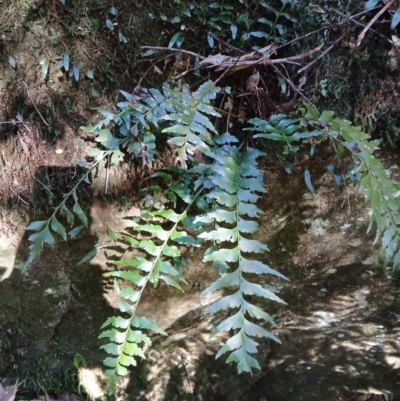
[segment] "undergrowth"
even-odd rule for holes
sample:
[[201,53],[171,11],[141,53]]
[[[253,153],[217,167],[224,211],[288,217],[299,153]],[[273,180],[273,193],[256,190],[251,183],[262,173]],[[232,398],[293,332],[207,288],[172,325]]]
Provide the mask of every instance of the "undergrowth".
[[[137,235],[108,231],[111,242],[118,241],[137,251],[135,257],[115,261],[118,268],[105,274],[114,279],[114,287],[121,300],[119,307],[122,316],[111,317],[104,324],[99,338],[107,339],[102,348],[110,355],[104,360],[112,385],[118,382],[118,377],[127,374],[129,366],[135,366],[138,358],[144,358],[145,345],[151,345],[149,332],[165,334],[156,323],[146,317],[137,315],[136,310],[146,286],[150,283],[156,286],[160,280],[181,290],[185,280],[178,267],[182,257],[180,247],[205,247],[203,260],[219,271],[220,277],[205,290],[202,295],[223,289],[224,295],[208,307],[210,313],[226,309],[226,318],[219,323],[212,335],[227,331],[230,337],[218,352],[217,358],[228,352],[227,363],[235,362],[239,373],[261,367],[253,355],[257,353],[257,338],[266,337],[279,342],[264,323],[274,324],[272,316],[255,304],[255,296],[285,303],[271,291],[256,282],[258,275],[264,274],[287,278],[266,264],[264,254],[269,246],[257,239],[258,226],[257,219],[262,212],[256,205],[258,197],[266,192],[263,185],[268,178],[258,166],[257,161],[266,155],[262,151],[248,146],[223,128],[221,114],[213,107],[217,95],[229,93],[229,88],[219,88],[209,81],[192,91],[185,85],[180,89],[164,84],[163,90],[153,89],[144,90],[142,99],[121,91],[126,100],[118,104],[119,112],[115,114],[107,110],[100,110],[104,117],[98,124],[82,128],[96,134],[99,147],[91,150],[92,163],[82,181],[99,165],[106,162],[117,165],[125,153],[132,153],[151,169],[158,136],[168,135],[168,143],[176,155],[175,163],[149,175],[149,182],[155,182],[145,189],[145,204],[140,217],[135,220]],[[300,116],[274,115],[267,120],[256,118],[250,120],[247,129],[254,133],[259,148],[264,140],[281,141],[284,145],[284,154],[293,154],[308,145],[312,148],[325,141],[333,142],[337,150],[335,163],[339,165],[345,154],[351,155],[352,162],[344,179],[354,181],[371,205],[371,227],[375,223],[386,263],[392,258],[395,268],[400,267],[400,253],[398,249],[400,216],[400,186],[392,181],[373,153],[379,144],[348,121],[333,117],[333,112],[325,112],[319,115],[311,108],[304,107]],[[75,236],[88,221],[79,203],[75,186],[47,221],[32,222],[27,228],[36,232],[28,238],[31,242],[29,259],[26,266],[38,256],[44,243],[53,246],[57,235],[64,239]],[[68,231],[57,218],[57,214],[65,214],[72,227],[75,215],[83,224]],[[310,190],[314,191],[308,170],[304,168],[305,181]],[[87,255],[80,263],[88,261],[103,247],[99,247]],[[73,197],[74,205],[71,211],[66,205],[67,197]]]
[[[97,146],[88,150],[89,160],[80,163],[87,171],[61,202],[47,220],[33,222],[26,228],[32,231],[29,257],[25,265],[25,270],[40,253],[44,244],[54,246],[57,236],[64,240],[77,235],[89,223],[76,190],[83,181],[90,183],[89,177],[94,170],[118,166],[128,154],[148,170],[148,186],[143,191],[143,206],[140,216],[134,220],[136,234],[108,232],[111,244],[98,246],[79,262],[87,262],[98,252],[117,242],[134,253],[132,258],[119,257],[111,262],[117,267],[105,275],[114,280],[114,289],[121,299],[118,305],[121,315],[110,317],[103,325],[100,337],[104,342],[101,347],[108,355],[104,361],[112,388],[145,353],[146,347],[151,345],[150,332],[165,334],[154,321],[135,312],[148,283],[156,286],[162,281],[182,292],[185,279],[179,268],[183,260],[182,248],[199,247],[203,250],[203,261],[219,272],[219,278],[203,291],[203,295],[223,289],[223,295],[207,308],[210,313],[224,311],[225,316],[210,336],[225,332],[229,338],[215,356],[227,355],[226,363],[235,363],[239,373],[261,368],[255,356],[260,339],[267,338],[279,342],[269,327],[274,325],[273,318],[256,304],[259,297],[284,303],[274,292],[258,283],[260,275],[272,275],[284,280],[288,279],[266,263],[268,246],[258,238],[259,226],[257,220],[262,212],[257,206],[257,200],[266,193],[264,184],[269,176],[258,166],[265,156],[266,141],[280,142],[286,172],[292,171],[294,156],[307,153],[313,155],[317,147],[329,143],[336,151],[333,162],[327,165],[338,185],[349,180],[360,189],[371,206],[369,231],[375,224],[377,228],[376,241],[381,240],[383,258],[386,264],[392,260],[394,269],[400,267],[399,237],[400,233],[400,185],[392,181],[374,153],[380,142],[372,139],[360,128],[328,111],[319,114],[310,106],[302,106],[296,115],[274,114],[268,118],[242,118],[239,111],[234,121],[229,104],[234,98],[230,87],[218,87],[212,79],[200,85],[164,84],[161,89],[137,87],[135,93],[121,92],[123,100],[117,104],[118,112],[98,108],[103,117],[97,124],[81,128],[96,137]],[[215,33],[240,45],[251,37],[267,37],[265,31],[251,30],[266,24],[270,36],[279,43],[286,32],[280,24],[281,20],[296,21],[285,12],[288,1],[280,1],[280,8],[272,8],[263,2],[254,2],[266,9],[266,18],[255,21],[237,20],[228,3],[213,2],[211,7],[218,11],[213,19],[206,14],[204,24],[211,27],[207,37],[209,46],[214,47]],[[155,161],[166,148],[174,155],[163,169],[154,169]],[[181,46],[185,39],[186,30],[182,28],[170,38],[169,46]],[[165,16],[171,24],[180,24],[182,18],[192,15],[190,7],[182,10],[182,15]],[[262,96],[258,83],[261,75],[252,73],[258,82],[247,85],[259,101]],[[305,184],[311,192],[315,191],[308,168],[304,167]],[[321,86],[321,94],[327,90],[325,84]],[[149,54],[156,54],[160,49],[152,49]],[[255,50],[250,61],[258,58]],[[265,63],[269,54],[261,54]],[[286,79],[279,82],[286,88]],[[253,63],[256,69],[262,64]]]

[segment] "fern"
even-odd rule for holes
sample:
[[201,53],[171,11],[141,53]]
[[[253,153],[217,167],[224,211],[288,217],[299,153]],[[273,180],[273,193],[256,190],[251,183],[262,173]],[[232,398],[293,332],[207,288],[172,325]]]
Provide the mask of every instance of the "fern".
[[[378,148],[380,141],[376,140],[372,141],[369,135],[363,132],[360,127],[354,127],[349,121],[333,117],[334,112],[326,111],[319,116],[313,109],[307,109],[304,117],[292,119],[284,114],[273,116],[268,122],[257,118],[249,121],[254,127],[248,129],[258,132],[254,137],[270,139],[285,142],[285,153],[296,152],[300,149],[295,143],[313,137],[322,140],[330,139],[337,144],[336,158],[339,158],[346,149],[353,159],[353,165],[345,177],[359,185],[359,191],[364,193],[366,201],[371,205],[369,232],[375,223],[377,228],[375,243],[381,238],[381,246],[385,265],[393,258],[393,269],[400,269],[400,185],[392,180],[377,157],[373,154]],[[308,188],[312,187],[308,173],[306,180]],[[340,177],[334,181],[340,182]]]
[[[142,253],[129,259],[122,259],[114,262],[118,265],[128,267],[128,269],[117,270],[104,274],[108,277],[114,277],[114,285],[116,292],[124,301],[119,302],[119,308],[122,313],[128,313],[130,317],[111,317],[103,324],[102,329],[109,328],[100,334],[99,338],[107,338],[109,342],[101,346],[110,355],[104,360],[104,364],[110,368],[105,372],[111,378],[111,384],[118,383],[118,376],[127,375],[129,366],[136,366],[137,357],[144,358],[143,344],[151,345],[151,341],[145,331],[151,331],[165,335],[164,331],[154,322],[145,317],[137,316],[136,310],[144,290],[149,282],[157,286],[160,280],[183,291],[179,282],[186,283],[182,275],[174,266],[182,256],[177,244],[184,244],[195,245],[196,241],[186,232],[178,228],[186,218],[187,212],[197,195],[191,198],[186,208],[180,215],[171,209],[153,209],[142,214],[142,219],[146,218],[145,224],[139,224],[134,228],[142,237],[150,234],[149,238],[138,239],[123,233],[123,239]],[[117,279],[129,282],[129,286],[121,287]],[[189,200],[185,196],[183,200]]]
[[[67,236],[73,238],[78,235],[83,228],[88,226],[88,220],[86,215],[82,209],[76,192],[78,187],[84,182],[90,184],[89,176],[94,168],[100,163],[101,158],[94,163],[78,181],[76,185],[72,188],[70,192],[65,195],[63,201],[56,207],[49,219],[42,221],[35,221],[27,226],[26,230],[36,231],[36,233],[30,235],[28,239],[31,243],[29,246],[29,256],[22,269],[24,272],[41,252],[45,243],[51,246],[55,244],[54,234],[58,234],[65,242],[67,240]],[[73,225],[75,220],[75,216],[81,221],[82,225],[75,227],[67,233],[65,227],[57,218],[57,214],[61,214],[66,217],[68,224]],[[72,195],[74,201],[74,205],[71,211],[67,206],[67,202]],[[103,157],[107,157],[109,153],[105,152]]]
[[249,372],[253,368],[260,368],[257,360],[250,355],[256,353],[258,344],[251,337],[266,337],[280,342],[278,338],[260,325],[252,322],[253,319],[262,320],[274,324],[270,315],[245,298],[253,295],[285,303],[271,291],[258,284],[250,282],[246,277],[250,274],[270,274],[286,279],[284,276],[260,261],[246,258],[248,254],[254,253],[259,254],[268,250],[267,246],[257,240],[247,238],[248,234],[255,234],[259,228],[258,224],[250,218],[256,218],[262,212],[255,204],[258,198],[257,192],[262,194],[266,192],[263,186],[263,176],[256,163],[256,159],[264,153],[252,148],[242,153],[234,146],[224,145],[216,151],[213,172],[210,179],[214,186],[212,190],[206,195],[209,201],[214,204],[212,210],[196,220],[203,223],[213,223],[213,229],[200,234],[199,238],[210,241],[215,244],[206,254],[204,262],[213,262],[230,272],[223,273],[221,277],[209,286],[202,295],[228,287],[237,288],[233,294],[224,296],[216,301],[208,308],[209,312],[215,312],[226,309],[238,309],[235,314],[225,319],[217,326],[215,334],[220,332],[234,330],[235,334],[225,344],[217,354],[217,358],[226,352],[230,352],[227,362],[236,362],[239,374],[243,371]]
[[[251,279],[255,275],[268,274],[287,280],[287,278],[254,256],[268,252],[267,245],[251,237],[259,231],[257,219],[262,212],[255,203],[266,192],[263,186],[264,175],[257,165],[257,159],[264,156],[264,152],[251,148],[243,151],[235,145],[239,140],[228,132],[219,135],[217,121],[221,117],[211,104],[221,90],[209,80],[192,93],[185,84],[181,89],[164,84],[162,89],[144,89],[145,96],[139,98],[121,90],[125,100],[118,103],[119,113],[98,109],[104,118],[93,126],[81,127],[86,131],[94,134],[99,147],[90,151],[94,163],[81,180],[87,180],[93,168],[104,166],[106,160],[116,166],[126,152],[142,160],[152,173],[149,178],[158,180],[145,190],[142,212],[135,228],[137,235],[125,233],[118,235],[109,230],[110,241],[120,240],[134,248],[136,257],[119,259],[116,264],[125,267],[105,274],[114,279],[114,289],[121,298],[119,309],[123,316],[109,318],[102,327],[100,338],[106,341],[102,347],[109,355],[104,361],[113,386],[118,382],[118,377],[127,374],[128,368],[137,364],[137,359],[145,357],[145,347],[151,345],[150,332],[165,334],[157,324],[146,317],[136,315],[137,307],[148,283],[157,286],[160,280],[181,290],[185,280],[178,268],[182,263],[183,258],[177,245],[198,246],[205,241],[212,244],[205,251],[203,260],[212,264],[220,273],[220,277],[204,291],[203,295],[222,289],[227,292],[209,307],[209,312],[225,311],[230,314],[218,324],[212,336],[222,332],[230,332],[230,337],[217,353],[217,358],[228,352],[227,363],[235,362],[239,373],[261,367],[253,355],[257,352],[256,336],[280,341],[265,327],[266,323],[274,325],[272,317],[259,306],[253,303],[253,296],[283,303],[273,292]],[[345,178],[354,180],[357,175],[360,189],[371,204],[371,226],[377,224],[377,239],[381,238],[386,263],[394,256],[394,268],[400,267],[399,239],[400,235],[400,185],[391,181],[379,160],[373,154],[379,144],[349,122],[333,117],[333,112],[324,112],[320,117],[311,109],[305,109],[303,115],[293,118],[283,115],[273,115],[268,121],[255,118],[249,121],[249,130],[255,132],[254,138],[283,142],[283,156],[300,153],[312,138],[311,153],[318,143],[329,140],[337,145],[337,160],[346,149],[353,159],[353,166]],[[37,232],[29,237],[31,243],[28,264],[38,255],[44,243],[55,244],[54,232],[65,240],[68,236],[65,228],[56,217],[57,213],[64,213],[69,224],[73,224],[76,215],[83,224],[67,233],[72,238],[87,224],[87,219],[78,202],[75,186],[47,221],[32,222],[27,228]],[[161,171],[152,172],[156,151],[156,138],[166,136],[180,166],[168,166]],[[305,166],[305,179],[307,187],[313,191],[310,172]],[[79,262],[89,261],[103,246],[98,246]],[[65,204],[71,195],[75,199],[72,211]],[[194,203],[200,211],[188,217]],[[197,237],[184,231],[200,230]]]

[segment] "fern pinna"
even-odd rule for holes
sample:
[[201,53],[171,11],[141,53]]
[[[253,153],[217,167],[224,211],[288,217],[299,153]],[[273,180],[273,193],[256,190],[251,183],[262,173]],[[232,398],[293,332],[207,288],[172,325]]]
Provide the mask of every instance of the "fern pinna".
[[[259,307],[251,303],[245,296],[254,295],[283,303],[285,303],[271,291],[248,279],[250,274],[271,274],[286,279],[286,277],[259,260],[249,259],[248,255],[252,253],[261,254],[269,249],[266,245],[257,240],[247,238],[248,234],[255,234],[259,228],[258,223],[250,219],[257,217],[262,212],[255,204],[259,197],[256,193],[265,193],[262,173],[257,167],[256,159],[264,153],[252,148],[242,152],[226,143],[216,150],[213,172],[209,179],[213,186],[205,197],[213,204],[212,211],[194,221],[212,224],[212,230],[202,232],[199,237],[208,241],[213,241],[212,247],[206,251],[204,261],[214,263],[221,271],[221,276],[204,291],[203,295],[228,287],[236,289],[232,295],[225,295],[216,301],[208,308],[208,312],[216,312],[225,309],[238,309],[236,313],[223,320],[217,327],[213,335],[222,332],[234,332],[234,334],[217,353],[217,358],[227,352],[231,352],[226,362],[236,362],[238,372],[249,371],[253,368],[260,369],[259,362],[250,355],[256,353],[258,344],[250,337],[266,337],[280,342],[275,336],[258,323],[253,323],[254,319],[261,320],[274,324],[271,316]],[[218,138],[219,142],[231,141],[232,137],[228,133]]]

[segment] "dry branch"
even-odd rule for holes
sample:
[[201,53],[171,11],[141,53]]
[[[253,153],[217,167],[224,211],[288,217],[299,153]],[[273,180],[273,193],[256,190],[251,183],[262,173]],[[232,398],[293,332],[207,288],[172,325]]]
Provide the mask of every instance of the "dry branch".
[[360,45],[366,33],[379,17],[394,4],[397,0],[391,0],[375,15],[364,29],[360,34],[357,39],[356,44],[358,46]]

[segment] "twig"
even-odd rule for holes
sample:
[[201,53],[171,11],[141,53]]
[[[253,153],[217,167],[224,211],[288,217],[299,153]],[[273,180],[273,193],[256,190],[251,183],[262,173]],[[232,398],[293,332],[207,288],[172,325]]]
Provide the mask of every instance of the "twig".
[[195,401],[193,390],[188,373],[186,367],[185,363],[184,362],[183,356],[184,355],[180,354],[185,373],[188,383],[191,395],[193,401]]
[[28,86],[24,80],[23,82],[25,85],[26,86],[26,90],[27,94],[33,105],[36,110],[44,123],[48,126],[49,126],[49,125],[43,117],[38,109],[35,104],[35,103],[31,97],[29,93]]
[[25,205],[29,206],[29,203],[28,203],[18,195],[12,187],[9,187],[9,188],[11,191],[12,192],[16,195],[18,199],[22,201]]
[[308,102],[311,106],[315,108],[315,110],[318,110],[316,106],[310,100],[293,84],[291,80],[285,77],[278,68],[274,65],[272,65],[273,68],[275,72],[283,78],[290,86],[293,90],[295,92]]
[[[353,18],[353,17],[347,15],[343,13],[338,10],[334,10],[336,11],[334,12],[340,16],[345,17],[351,20],[351,21],[357,25],[362,27],[366,27],[366,25],[361,23]],[[370,29],[371,31],[380,36],[389,42],[392,43],[389,39],[377,31],[372,29]]]
[[108,155],[107,165],[106,170],[106,174],[105,191],[105,195],[109,194],[108,193],[108,186],[109,178],[109,174],[110,164],[109,166],[110,160],[110,155]]
[[333,27],[342,25],[348,23],[355,18],[367,13],[379,7],[377,7],[367,10],[365,10],[352,16],[348,16],[344,15],[347,19],[347,20],[335,23],[325,26],[301,36],[297,37],[292,40],[281,45],[275,49],[276,51],[281,49],[297,41],[299,41],[307,37],[317,33],[321,31],[329,29]]
[[194,57],[198,57],[201,59],[205,59],[205,57],[193,52],[186,50],[175,48],[162,47],[148,46],[142,46],[139,48],[144,49],[151,49],[169,51],[174,52],[178,52],[190,55]]
[[34,179],[40,183],[50,194],[50,195],[54,196],[54,195],[47,186],[40,181],[37,177],[34,177]]
[[365,35],[370,28],[380,16],[394,4],[397,0],[391,0],[374,16],[364,29],[359,35],[356,42],[356,46],[359,46],[361,43]]
[[214,34],[210,32],[209,34],[218,41],[225,45],[226,46],[242,54],[246,53],[242,50],[232,45],[220,38]]
[[329,52],[346,36],[355,28],[353,27],[344,32],[340,37],[333,42],[331,46],[330,46],[315,59],[304,67],[299,70],[298,73],[299,74],[304,71],[311,67],[316,62],[323,57]]
[[24,122],[22,121],[11,120],[11,121],[0,122],[0,124],[13,124],[11,125],[20,124],[24,124]]

